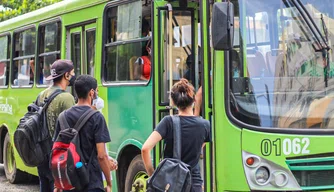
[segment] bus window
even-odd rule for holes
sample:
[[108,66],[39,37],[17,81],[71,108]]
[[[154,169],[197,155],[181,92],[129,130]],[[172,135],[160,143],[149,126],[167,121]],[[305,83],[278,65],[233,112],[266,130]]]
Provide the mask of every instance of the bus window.
[[[161,10],[159,14],[161,18],[159,21],[159,44],[160,42],[159,49],[159,59],[162,64],[159,65],[162,65],[159,77],[161,78],[160,83],[160,103],[169,103],[169,81],[172,81],[172,85],[173,84],[178,81],[182,78],[187,78],[197,89],[199,84],[200,76],[198,68],[199,63],[195,61],[197,56],[198,59],[198,53],[193,50],[198,50],[201,48],[195,44],[194,39],[195,32],[194,17],[194,12],[187,10],[173,10],[173,26],[170,30],[168,24],[167,10]],[[170,33],[173,33],[172,50],[172,61],[168,62],[168,49],[169,43],[168,39]],[[172,80],[170,77],[170,72],[172,77]]]
[[12,82],[13,86],[29,86],[31,87],[34,81],[34,75],[31,67],[34,62],[35,56],[36,36],[36,32],[35,28],[32,28],[22,31],[14,33],[14,45],[13,61],[14,59],[13,65],[13,69]]
[[95,36],[96,34],[96,30],[94,29],[95,30],[90,30],[86,31],[86,41],[87,51],[86,55],[87,61],[87,74],[94,76],[94,70],[95,62],[94,64],[95,58],[95,46],[96,40]]
[[73,62],[74,67],[74,71],[76,75],[80,75],[81,73],[81,34],[79,33],[74,33],[72,34],[71,35],[71,58]]
[[37,75],[34,76],[38,79],[36,79],[36,83],[39,85],[46,85],[50,83],[44,79],[50,75],[50,67],[52,63],[56,60],[60,58],[60,53],[61,31],[61,27],[60,22],[54,22],[56,23],[52,23],[44,25],[39,26],[39,53],[38,51],[39,57],[39,64],[32,69],[37,71]]
[[9,80],[8,82],[9,77],[9,73],[10,69],[9,70],[10,62],[10,58],[11,44],[10,37],[11,36],[8,35],[0,37],[0,48],[1,46],[0,53],[0,88],[5,88],[8,86]]
[[151,70],[150,43],[150,35],[151,7],[144,2],[140,1],[136,1],[131,3],[109,8],[106,14],[107,26],[105,31],[106,35],[105,43],[106,51],[105,55],[106,59],[104,74],[104,81],[110,83],[145,83],[149,81]]

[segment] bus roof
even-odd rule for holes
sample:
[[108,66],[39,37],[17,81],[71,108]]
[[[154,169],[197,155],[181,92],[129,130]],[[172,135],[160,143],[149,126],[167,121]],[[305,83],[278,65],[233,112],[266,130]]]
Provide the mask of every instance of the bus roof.
[[100,4],[106,2],[108,2],[108,0],[88,0],[90,1],[84,0],[65,0],[55,4],[24,14],[0,23],[0,34],[14,29],[38,22],[47,20],[63,14],[66,13],[92,6],[93,5]]

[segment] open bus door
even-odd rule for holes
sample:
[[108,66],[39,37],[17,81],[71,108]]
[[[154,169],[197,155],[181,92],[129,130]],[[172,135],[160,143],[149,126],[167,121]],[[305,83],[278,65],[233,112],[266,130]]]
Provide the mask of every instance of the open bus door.
[[[186,6],[178,2],[159,1],[161,2],[154,1],[153,8],[153,21],[154,31],[153,35],[154,41],[153,47],[154,51],[154,70],[153,74],[154,110],[154,128],[165,115],[177,114],[177,109],[171,107],[170,94],[171,86],[182,78],[186,78],[198,90],[203,84],[210,85],[208,76],[209,72],[209,68],[203,70],[204,62],[207,67],[209,62],[205,62],[208,58],[208,40],[203,41],[206,46],[201,46],[201,23],[199,17],[200,13],[205,20],[203,28],[208,27],[208,22],[206,14],[209,6],[208,0],[199,3],[195,2],[188,2]],[[211,177],[211,165],[212,157],[209,152],[210,148],[206,148],[201,157],[200,162],[205,191],[211,191],[212,184]],[[156,167],[160,161],[163,148],[163,144],[161,143],[156,147],[154,155],[154,163]],[[209,101],[203,97],[203,103],[202,108],[207,109],[209,106]],[[209,118],[207,114],[211,113],[211,109],[203,113],[203,117]],[[209,88],[205,88],[202,95],[208,95]],[[201,11],[200,5],[205,7],[205,11]],[[205,30],[205,35],[207,35],[209,30]],[[206,76],[203,72],[207,72]]]

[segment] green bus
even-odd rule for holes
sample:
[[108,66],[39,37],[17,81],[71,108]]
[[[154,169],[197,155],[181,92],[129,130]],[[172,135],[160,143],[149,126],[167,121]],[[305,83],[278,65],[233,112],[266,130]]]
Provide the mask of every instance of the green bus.
[[[160,120],[166,115],[177,112],[170,104],[169,92],[171,85],[181,78],[187,78],[197,89],[202,89],[201,116],[211,121],[212,143],[206,145],[201,156],[201,172],[204,179],[203,191],[269,191],[334,190],[334,141],[333,84],[334,0],[231,0],[222,2],[217,0],[113,0],[67,0],[0,23],[0,162],[4,164],[6,176],[11,183],[17,183],[37,173],[36,169],[24,165],[13,145],[13,134],[21,117],[25,114],[27,105],[35,100],[38,93],[50,85],[45,79],[50,73],[50,65],[57,59],[71,59],[75,66],[75,75],[90,74],[98,80],[99,96],[106,102],[102,111],[106,119],[112,141],[107,145],[109,155],[119,160],[119,169],[113,173],[113,191],[145,191],[147,177],[141,157],[141,146]],[[139,56],[147,55],[148,40],[152,42],[151,73],[149,80],[143,80],[137,77]],[[158,165],[163,144],[154,149],[152,162]]]

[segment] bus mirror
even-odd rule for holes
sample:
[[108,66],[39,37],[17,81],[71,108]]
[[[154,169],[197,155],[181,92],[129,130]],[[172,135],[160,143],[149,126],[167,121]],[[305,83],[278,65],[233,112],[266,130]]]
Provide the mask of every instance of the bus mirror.
[[229,50],[231,49],[233,45],[234,29],[234,7],[232,3],[228,2],[218,2],[220,3],[215,3],[213,7],[212,26],[212,36],[213,48],[216,50]]

